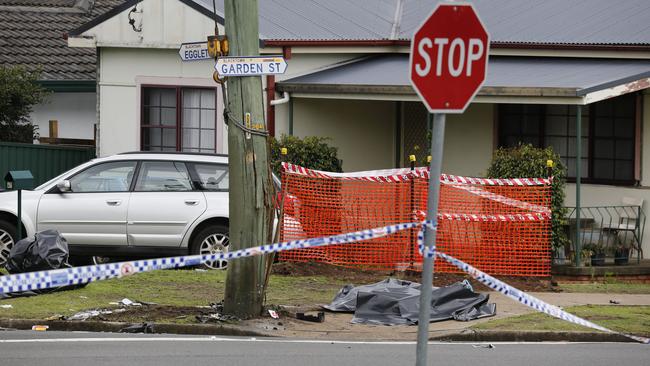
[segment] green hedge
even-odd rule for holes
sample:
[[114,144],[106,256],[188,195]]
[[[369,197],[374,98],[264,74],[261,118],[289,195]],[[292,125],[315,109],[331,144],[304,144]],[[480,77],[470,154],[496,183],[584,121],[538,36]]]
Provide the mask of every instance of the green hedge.
[[546,161],[551,159],[554,163],[551,173],[554,178],[551,189],[552,196],[551,200],[552,208],[552,244],[554,248],[560,248],[565,246],[569,242],[562,227],[566,222],[566,218],[567,210],[564,206],[566,175],[566,168],[558,155],[549,147],[545,149],[536,148],[529,144],[525,145],[521,145],[515,148],[500,148],[495,152],[490,166],[487,171],[487,177],[492,178],[512,178],[535,177],[548,177]]
[[[342,172],[342,161],[338,159],[337,152],[337,148],[327,145],[330,139],[321,137],[309,136],[302,139],[294,136],[282,135],[279,140],[272,138],[270,139],[271,149],[271,166],[274,173],[279,176],[281,171],[281,162],[287,162],[299,165],[307,168],[333,172]],[[287,148],[287,155],[281,155],[281,148]]]

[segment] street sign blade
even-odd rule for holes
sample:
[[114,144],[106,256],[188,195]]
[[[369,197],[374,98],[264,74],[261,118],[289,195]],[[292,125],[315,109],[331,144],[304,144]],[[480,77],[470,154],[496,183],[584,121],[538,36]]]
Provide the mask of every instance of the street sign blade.
[[218,58],[215,68],[219,74],[220,77],[233,76],[248,76],[271,75],[283,74],[286,70],[287,64],[282,56],[265,56],[243,57],[235,56],[233,57],[222,57]]
[[179,49],[179,55],[183,61],[191,61],[211,59],[208,50],[207,42],[192,42],[190,43],[183,43]]

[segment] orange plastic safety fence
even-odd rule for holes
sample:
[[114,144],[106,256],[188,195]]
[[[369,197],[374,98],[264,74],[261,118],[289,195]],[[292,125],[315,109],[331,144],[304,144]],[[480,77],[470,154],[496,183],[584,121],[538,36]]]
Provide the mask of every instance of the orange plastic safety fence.
[[[522,184],[509,181],[489,184],[484,180],[468,183],[461,180],[443,180],[440,198],[437,243],[437,249],[491,274],[517,276],[549,276],[551,260],[550,249],[550,186],[548,181],[543,184]],[[382,176],[342,176],[309,172],[303,168],[284,169],[282,176],[283,223],[280,236],[283,241],[332,235],[401,223],[423,220],[427,202],[428,176],[426,169],[419,169],[413,174],[401,170],[392,175],[382,172]],[[315,261],[350,267],[384,270],[421,270],[422,258],[418,251],[416,240],[417,229],[397,233],[391,236],[350,244],[288,251],[280,253],[280,260],[300,262]],[[457,268],[437,259],[435,272],[458,272]]]

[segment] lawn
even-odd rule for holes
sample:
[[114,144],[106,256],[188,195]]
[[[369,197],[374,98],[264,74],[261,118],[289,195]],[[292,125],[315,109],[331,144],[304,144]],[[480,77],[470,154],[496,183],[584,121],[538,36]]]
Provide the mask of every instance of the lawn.
[[[0,308],[0,318],[41,319],[56,315],[70,316],[82,310],[117,307],[110,302],[118,302],[124,298],[137,301],[180,307],[206,306],[212,303],[221,301],[224,295],[226,271],[166,270],[139,274],[127,277],[90,283],[86,287],[69,291],[63,291],[31,297],[16,298],[0,300],[0,305],[12,305],[12,308]],[[267,305],[278,305],[305,306],[329,303],[340,288],[348,282],[321,276],[288,276],[272,275],[267,293]]]
[[[619,306],[597,305],[568,307],[566,311],[590,321],[613,330],[637,335],[650,336],[650,306]],[[530,331],[593,331],[592,329],[579,326],[549,316],[541,313],[530,314],[494,320],[476,325],[472,329],[487,330]]]

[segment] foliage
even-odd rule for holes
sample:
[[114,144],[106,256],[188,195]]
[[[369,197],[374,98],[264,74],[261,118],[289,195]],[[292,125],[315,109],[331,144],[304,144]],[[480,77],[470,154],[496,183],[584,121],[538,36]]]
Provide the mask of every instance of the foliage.
[[[342,172],[342,161],[338,159],[337,152],[337,147],[328,146],[329,138],[310,136],[301,139],[294,136],[282,135],[279,140],[272,138],[270,139],[271,151],[271,164],[273,172],[279,176],[281,171],[281,162],[287,162],[299,165],[307,168],[333,172]],[[287,148],[287,155],[281,155],[281,148]]]
[[554,179],[551,186],[552,226],[552,244],[554,248],[562,248],[569,243],[563,228],[566,223],[567,210],[564,206],[566,175],[566,169],[559,156],[549,147],[545,149],[536,148],[529,144],[525,144],[514,148],[500,148],[494,153],[492,162],[487,172],[488,178],[510,178],[533,177],[544,177],[548,176],[547,168],[546,164],[547,160],[552,160],[554,163],[551,173]]
[[29,121],[28,117],[32,110],[34,105],[42,102],[48,94],[47,90],[37,84],[38,77],[38,73],[28,71],[22,67],[14,67],[0,66],[0,141],[19,142],[31,143],[38,135],[35,126]]
[[605,245],[601,242],[593,242],[583,245],[583,250],[588,251],[588,255],[589,257],[593,255],[601,255],[606,253],[606,249]]

